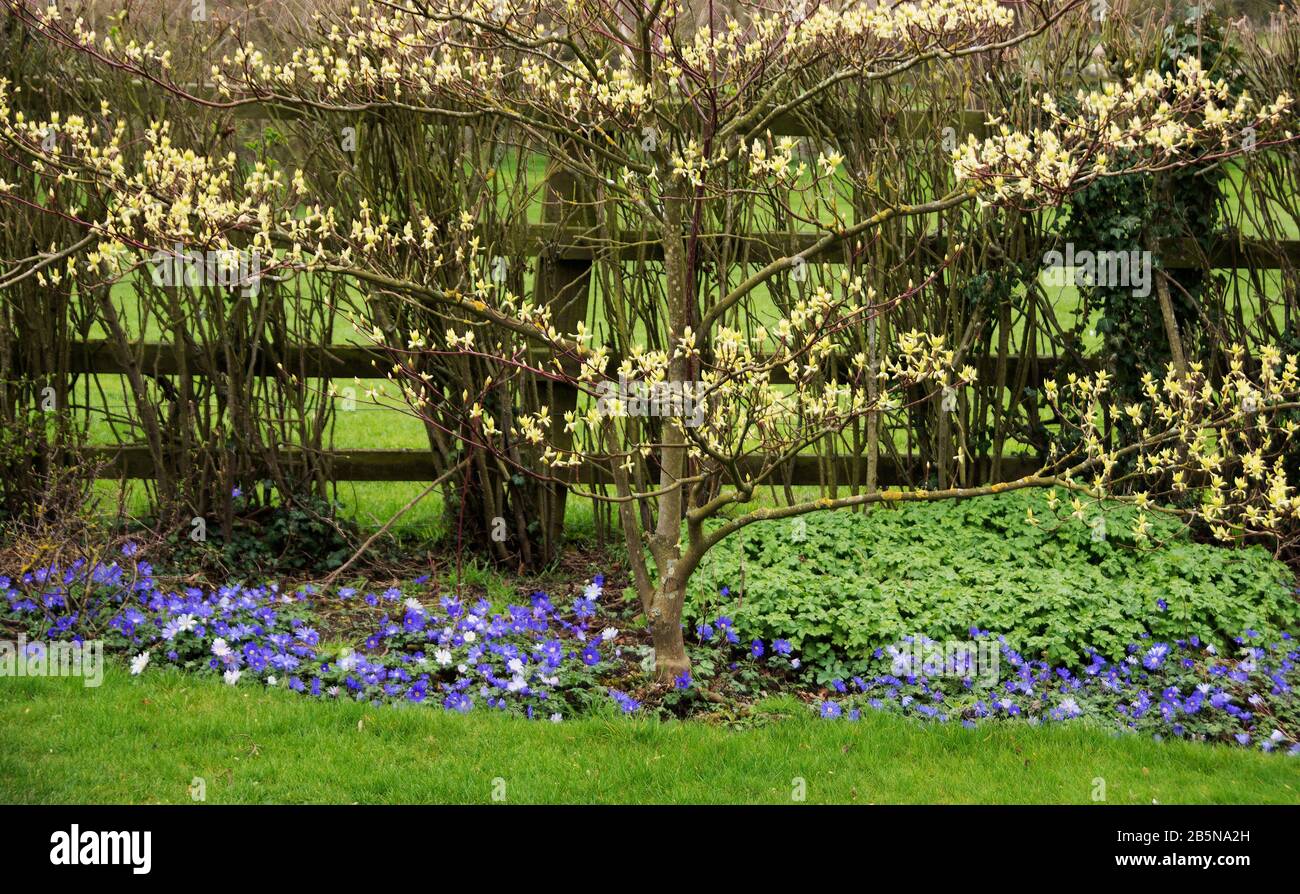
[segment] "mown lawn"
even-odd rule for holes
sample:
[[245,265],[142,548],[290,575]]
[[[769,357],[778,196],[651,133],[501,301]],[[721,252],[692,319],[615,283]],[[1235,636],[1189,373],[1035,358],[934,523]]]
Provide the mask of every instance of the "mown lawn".
[[794,715],[739,732],[699,722],[661,723],[612,716],[553,724],[478,714],[450,716],[437,707],[376,708],[350,703],[316,703],[284,691],[266,692],[153,668],[137,679],[112,666],[99,689],[86,688],[76,679],[0,678],[0,801],[12,802],[187,802],[194,777],[205,779],[207,803],[351,802],[492,803],[494,792],[510,803],[791,803],[797,777],[805,780],[808,803],[1091,803],[1096,777],[1105,779],[1107,803],[1300,803],[1300,762],[1293,758],[1133,736],[1116,737],[1078,724],[1039,729],[1009,724],[969,730],[956,726],[921,725],[888,716],[870,716],[858,723],[817,721],[791,702],[767,704],[773,714]]

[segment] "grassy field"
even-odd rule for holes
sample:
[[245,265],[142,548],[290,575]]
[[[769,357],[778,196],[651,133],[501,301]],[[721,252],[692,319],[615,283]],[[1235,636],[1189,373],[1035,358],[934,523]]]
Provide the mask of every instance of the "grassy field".
[[767,703],[773,723],[739,732],[703,723],[662,723],[611,716],[552,725],[487,715],[450,715],[437,708],[375,708],[351,703],[319,705],[287,692],[228,687],[213,679],[152,670],[137,680],[114,666],[99,689],[84,688],[79,679],[0,679],[0,802],[188,802],[194,777],[204,779],[207,803],[351,802],[490,803],[502,792],[507,803],[790,803],[802,778],[808,803],[1092,803],[1096,778],[1105,779],[1106,803],[1300,803],[1300,764],[1291,758],[1133,736],[1116,737],[1077,724],[1047,728],[1008,724],[976,729],[918,724],[887,716],[870,716],[857,723],[817,721],[793,701]]

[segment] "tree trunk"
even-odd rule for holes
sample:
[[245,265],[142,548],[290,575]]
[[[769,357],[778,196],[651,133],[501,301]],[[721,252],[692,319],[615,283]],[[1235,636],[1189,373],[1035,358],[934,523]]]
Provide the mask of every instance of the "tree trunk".
[[664,581],[655,590],[648,619],[655,655],[655,675],[657,680],[670,683],[685,673],[690,671],[691,665],[685,650],[682,622],[682,616],[685,594],[685,583],[671,578]]
[[[1171,354],[1171,359],[1176,372],[1180,378],[1185,378],[1189,372],[1182,344],[1172,299],[1163,268],[1155,266],[1154,260],[1159,257],[1159,241],[1152,228],[1148,227],[1145,234],[1144,247],[1153,260],[1152,272],[1160,310]],[[1167,208],[1170,200],[1167,182],[1158,181],[1156,196]]]
[[[654,592],[647,618],[655,649],[657,680],[671,681],[690,669],[684,646],[681,623],[686,581],[699,557],[682,564],[681,537],[684,500],[682,480],[685,476],[687,453],[686,436],[680,419],[667,417],[662,420],[660,452],[660,495],[657,499],[656,529],[649,543],[661,581]],[[690,378],[686,354],[679,350],[688,327],[690,296],[687,272],[688,253],[683,239],[684,203],[679,196],[665,195],[663,240],[668,320],[669,381],[680,383]]]

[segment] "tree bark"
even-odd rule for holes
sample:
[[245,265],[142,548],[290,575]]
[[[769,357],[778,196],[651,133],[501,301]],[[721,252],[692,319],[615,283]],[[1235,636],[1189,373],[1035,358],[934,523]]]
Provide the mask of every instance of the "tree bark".
[[[670,681],[691,668],[682,637],[681,620],[686,580],[694,563],[681,564],[681,530],[683,518],[683,478],[686,468],[687,448],[684,430],[680,419],[664,418],[662,424],[660,495],[657,500],[656,530],[649,542],[661,583],[655,590],[647,617],[655,649],[656,678]],[[667,348],[670,357],[668,379],[674,382],[685,382],[688,372],[687,359],[679,349],[687,328],[689,302],[686,252],[683,237],[683,203],[679,196],[664,195],[664,268],[669,328]]]
[[[1174,368],[1180,378],[1185,378],[1188,370],[1171,295],[1164,273],[1163,267],[1157,268],[1153,262],[1152,272],[1159,305]],[[1153,260],[1159,257],[1159,242],[1152,228],[1148,227],[1145,237],[1144,247]],[[1160,182],[1157,187],[1157,198],[1168,208],[1168,183]]]
[[685,650],[682,621],[685,592],[685,584],[674,576],[663,581],[655,591],[649,615],[649,626],[655,653],[655,678],[663,682],[671,682],[690,670],[691,665]]

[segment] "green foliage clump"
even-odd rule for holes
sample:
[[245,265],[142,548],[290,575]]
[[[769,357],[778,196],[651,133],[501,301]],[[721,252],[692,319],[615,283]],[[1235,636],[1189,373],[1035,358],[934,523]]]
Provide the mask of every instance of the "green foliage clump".
[[[726,611],[744,636],[786,637],[823,680],[848,674],[878,649],[913,634],[965,640],[972,626],[1006,636],[1008,644],[1031,657],[1072,664],[1084,663],[1089,649],[1115,659],[1144,634],[1163,641],[1198,635],[1205,642],[1226,644],[1249,628],[1268,636],[1296,627],[1300,614],[1288,569],[1260,546],[1232,550],[1193,542],[1172,519],[1154,518],[1150,542],[1139,546],[1131,532],[1132,511],[1125,505],[1107,509],[1104,537],[1098,525],[1052,515],[1043,492],[1019,492],[965,501],[878,507],[866,513],[830,512],[753,525],[715,546],[692,578],[687,612],[692,620]],[[1041,521],[1037,527],[1026,520],[1030,508]]]
[[229,538],[224,536],[219,524],[208,525],[204,541],[196,542],[190,538],[188,527],[173,533],[167,538],[168,555],[158,566],[163,573],[187,574],[200,569],[242,574],[298,572],[323,573],[334,570],[350,557],[360,539],[360,531],[355,523],[341,517],[336,503],[310,496],[300,496],[291,501],[252,506],[242,497],[234,501],[235,514]]

